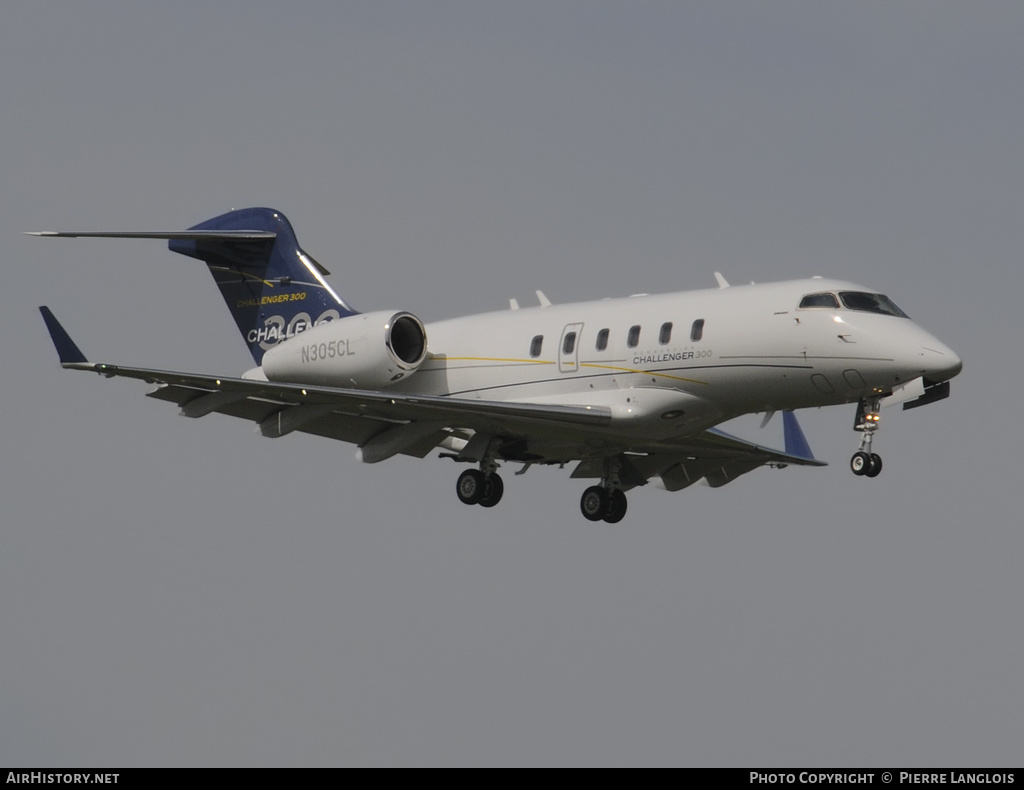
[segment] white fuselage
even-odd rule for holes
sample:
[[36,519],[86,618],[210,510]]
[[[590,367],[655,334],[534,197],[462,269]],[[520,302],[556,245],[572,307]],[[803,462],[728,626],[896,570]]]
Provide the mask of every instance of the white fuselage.
[[[866,290],[849,282],[816,279],[604,300],[488,313],[427,324],[429,355],[415,375],[395,385],[396,390],[499,400],[586,402],[595,393],[634,388],[657,388],[676,391],[717,404],[722,419],[744,413],[837,404],[888,393],[895,387],[920,377],[942,380],[958,373],[960,360],[953,351],[907,318],[845,309],[798,308],[802,296],[813,292]],[[597,347],[601,330],[608,330],[606,347]],[[663,343],[662,328],[671,322],[670,337]],[[566,335],[575,332],[575,343],[566,343]],[[700,332],[690,336],[697,321]]]
[[[263,372],[272,381],[471,399],[580,407],[604,412],[610,418],[605,433],[615,445],[645,452],[667,451],[680,439],[742,414],[778,411],[878,399],[909,383],[939,383],[959,373],[961,361],[953,351],[911,321],[885,297],[849,282],[815,279],[613,299],[480,314],[423,325],[409,314],[380,311],[320,324],[280,344],[264,355]],[[558,457],[584,457],[595,448],[594,432],[554,425],[549,433],[530,436],[530,447]],[[394,330],[400,320],[411,342],[396,342]],[[516,430],[497,423],[491,430],[515,435]]]

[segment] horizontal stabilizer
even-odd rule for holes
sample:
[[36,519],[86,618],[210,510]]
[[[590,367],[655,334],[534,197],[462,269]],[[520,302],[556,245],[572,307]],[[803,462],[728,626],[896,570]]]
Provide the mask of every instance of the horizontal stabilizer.
[[232,211],[183,230],[117,231],[35,231],[27,234],[39,237],[128,239],[157,239],[166,241],[170,251],[205,262],[257,365],[261,364],[265,352],[282,341],[317,324],[356,314],[326,282],[329,271],[299,247],[293,229],[284,215],[274,209],[257,207]]
[[277,234],[269,231],[255,230],[188,230],[184,231],[148,231],[126,232],[69,232],[47,231],[26,232],[26,235],[41,237],[87,238],[103,238],[152,239],[171,240],[265,240],[275,238]]
[[57,351],[62,365],[69,365],[88,364],[86,357],[77,346],[49,308],[41,305],[40,310]]

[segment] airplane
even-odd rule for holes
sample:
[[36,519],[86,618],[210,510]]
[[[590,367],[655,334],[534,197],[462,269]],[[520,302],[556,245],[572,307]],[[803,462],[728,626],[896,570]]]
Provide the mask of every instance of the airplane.
[[[357,458],[371,465],[400,454],[420,458],[433,453],[468,466],[457,478],[456,494],[463,503],[491,508],[500,502],[505,487],[498,471],[502,463],[521,464],[516,476],[536,465],[574,465],[571,477],[599,481],[583,490],[579,506],[586,520],[618,523],[626,515],[626,492],[657,477],[665,489],[676,492],[700,481],[717,488],[760,466],[825,466],[813,455],[793,412],[798,409],[853,403],[860,442],[849,463],[854,475],[874,478],[883,464],[872,448],[883,405],[915,408],[946,398],[963,363],[955,352],[916,324],[883,293],[844,281],[818,278],[733,287],[717,272],[717,288],[554,305],[538,290],[539,306],[524,308],[511,299],[510,309],[427,323],[409,311],[392,309],[361,313],[349,305],[327,282],[328,271],[300,248],[290,222],[274,208],[233,210],[180,232],[32,232],[36,236],[165,239],[171,252],[205,261],[257,365],[238,376],[209,375],[89,362],[47,306],[40,309],[63,367],[157,384],[148,397],[176,404],[186,417],[199,418],[215,412],[253,421],[263,436],[276,438],[299,431],[355,444]],[[762,426],[782,411],[785,450],[772,449],[731,435],[714,426],[744,414],[764,414]]]

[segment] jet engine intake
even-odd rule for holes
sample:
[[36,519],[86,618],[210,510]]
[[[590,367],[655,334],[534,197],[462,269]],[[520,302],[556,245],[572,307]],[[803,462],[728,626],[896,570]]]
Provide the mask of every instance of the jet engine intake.
[[424,326],[417,317],[408,312],[380,311],[372,313],[357,314],[319,324],[275,346],[264,354],[262,368],[268,380],[315,384],[338,387],[365,389],[382,389],[406,378],[417,370],[427,356],[427,340]]

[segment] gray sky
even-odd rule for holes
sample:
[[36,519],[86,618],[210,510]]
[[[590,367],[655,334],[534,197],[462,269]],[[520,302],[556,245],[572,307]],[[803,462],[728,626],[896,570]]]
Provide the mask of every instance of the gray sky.
[[[0,765],[601,764],[924,766],[1019,764],[1024,717],[1019,396],[1022,384],[1016,335],[1024,242],[1024,6],[1014,2],[514,2],[240,3],[8,2],[0,18],[0,249],[4,261],[0,593]],[[553,468],[506,476],[506,499],[492,511],[461,506],[454,493],[457,466],[438,459],[361,466],[350,446],[301,435],[262,440],[247,423],[215,415],[193,422],[144,397],[145,385],[61,371],[36,307],[48,303],[93,360],[236,375],[252,362],[205,268],[156,242],[28,239],[25,229],[178,229],[246,205],[270,205],[288,214],[303,246],[333,272],[332,283],[357,309],[408,309],[427,321],[529,301],[537,287],[558,301],[713,286],[715,269],[736,283],[826,274],[881,289],[965,359],[950,400],[918,411],[886,413],[876,446],[887,466],[874,482],[850,475],[852,406],[800,414],[809,442],[828,469],[758,470],[723,489],[635,490],[622,525],[589,524],[577,512],[582,483]]]

